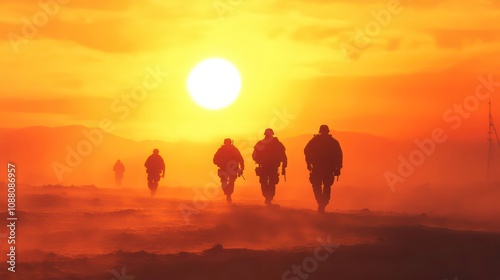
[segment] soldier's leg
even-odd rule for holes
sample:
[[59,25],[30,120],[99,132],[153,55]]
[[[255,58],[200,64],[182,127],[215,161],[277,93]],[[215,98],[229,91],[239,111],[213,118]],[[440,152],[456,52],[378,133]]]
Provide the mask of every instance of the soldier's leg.
[[268,176],[264,174],[261,174],[259,178],[259,183],[260,181],[262,194],[265,198],[267,198],[269,185],[268,178]]
[[231,187],[231,181],[230,177],[224,177],[223,189],[224,193],[226,196],[226,201],[229,203],[233,202],[231,196],[233,191]]
[[324,183],[323,197],[325,206],[328,205],[331,197],[331,186],[333,185],[334,181],[334,177],[335,177],[333,173],[328,173],[327,175],[326,173],[323,181]]
[[160,176],[159,174],[155,174],[152,179],[151,193],[151,197],[154,197],[156,194],[160,178]]
[[225,195],[229,194],[228,193],[228,178],[226,177],[221,177],[221,187]]
[[279,177],[278,172],[276,169],[274,172],[273,170],[269,177],[269,200],[270,198],[271,202],[274,197],[276,192],[276,186],[279,182]]
[[237,177],[229,176],[228,179],[228,186],[227,184],[228,193],[226,193],[230,195],[233,194],[234,190],[234,186],[236,178]]
[[227,192],[225,193],[227,197],[226,196],[226,201],[230,203],[232,202],[232,199],[231,195],[233,194],[234,190],[234,185],[236,178],[237,177],[230,176],[228,177]]
[[324,205],[323,198],[322,181],[319,173],[318,172],[313,170],[310,174],[309,180],[312,185],[314,195],[318,205]]
[[220,179],[221,185],[222,191],[223,189],[224,194],[226,194],[227,184],[228,178],[227,173],[220,169],[218,171],[218,175]]
[[153,186],[153,178],[152,174],[148,173],[148,178],[147,176],[148,184],[148,188],[151,190]]
[[265,175],[266,179],[265,185],[263,188],[263,194],[265,198],[265,204],[267,205],[271,205],[272,197],[272,191],[271,191],[273,187],[270,182],[269,177],[269,175]]

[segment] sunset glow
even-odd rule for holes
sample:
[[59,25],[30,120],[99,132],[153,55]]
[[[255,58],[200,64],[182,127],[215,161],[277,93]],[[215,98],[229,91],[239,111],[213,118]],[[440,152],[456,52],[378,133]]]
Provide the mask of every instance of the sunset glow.
[[205,108],[215,110],[224,108],[230,105],[237,98],[241,88],[241,78],[236,67],[226,60],[218,58],[212,58],[200,62],[190,73],[187,82],[188,91],[196,103]]
[[0,209],[4,216],[0,231],[1,279],[176,279],[183,280],[260,279],[491,279],[500,279],[499,261],[500,241],[500,109],[500,0],[337,0],[321,1],[277,0],[163,0],[1,0],[0,5],[0,157]]

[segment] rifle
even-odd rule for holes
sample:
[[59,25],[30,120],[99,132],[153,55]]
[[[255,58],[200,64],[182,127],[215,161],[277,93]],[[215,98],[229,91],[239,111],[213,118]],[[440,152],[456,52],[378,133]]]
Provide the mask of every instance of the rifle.
[[243,174],[243,170],[239,169],[238,173],[238,177],[242,177],[245,181],[246,179]]

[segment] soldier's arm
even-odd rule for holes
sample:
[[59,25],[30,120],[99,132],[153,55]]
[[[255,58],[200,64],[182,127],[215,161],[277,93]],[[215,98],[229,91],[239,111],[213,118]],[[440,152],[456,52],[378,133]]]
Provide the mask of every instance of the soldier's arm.
[[218,165],[219,149],[215,154],[213,158],[213,163],[216,165]]
[[258,157],[258,151],[257,147],[258,143],[254,148],[254,150],[252,154],[252,159],[256,162],[258,163],[259,162]]
[[310,160],[311,148],[311,144],[312,140],[310,141],[306,144],[306,145],[304,149],[304,152],[306,164],[311,164]]
[[163,159],[160,155],[159,160],[161,176],[164,178],[165,176],[165,164]]
[[338,141],[336,141],[336,146],[338,153],[338,157],[337,161],[338,167],[339,169],[343,167],[343,154],[342,150]]
[[283,154],[282,155],[282,166],[283,168],[287,168],[288,158],[287,160],[286,150],[285,146],[280,142],[280,143],[282,147]]

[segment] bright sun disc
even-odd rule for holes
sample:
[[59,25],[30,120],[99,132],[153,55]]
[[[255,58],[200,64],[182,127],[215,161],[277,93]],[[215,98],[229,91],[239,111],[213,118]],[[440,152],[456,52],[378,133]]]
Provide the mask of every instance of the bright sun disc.
[[241,87],[241,78],[238,70],[232,63],[224,59],[216,58],[212,58],[201,61],[190,73],[187,80],[187,87],[190,95],[196,103],[205,108],[213,110],[221,109],[226,107],[233,103],[238,97]]

